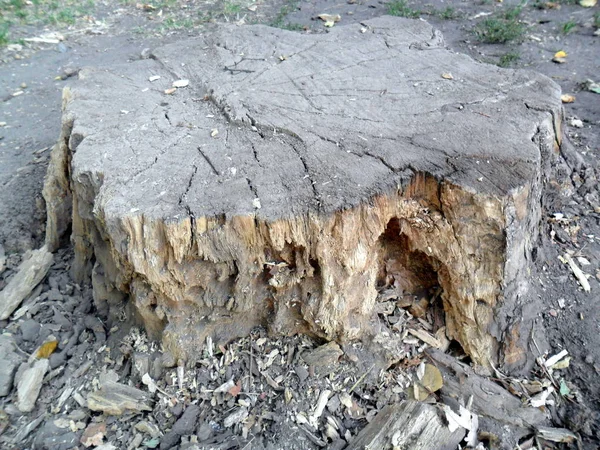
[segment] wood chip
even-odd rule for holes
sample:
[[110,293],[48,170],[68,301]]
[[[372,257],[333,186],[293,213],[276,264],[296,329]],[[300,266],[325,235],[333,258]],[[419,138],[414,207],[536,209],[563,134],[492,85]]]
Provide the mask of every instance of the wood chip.
[[577,265],[570,255],[565,254],[564,258],[570,267],[573,273],[579,282],[585,292],[590,292],[591,288],[586,276]]
[[433,347],[441,350],[444,346],[437,338],[427,332],[423,330],[415,329],[408,329],[408,332],[422,341]]

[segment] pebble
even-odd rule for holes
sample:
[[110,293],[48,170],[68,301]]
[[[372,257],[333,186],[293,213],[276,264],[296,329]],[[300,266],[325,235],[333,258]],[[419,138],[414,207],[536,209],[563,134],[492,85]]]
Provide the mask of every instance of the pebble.
[[28,342],[35,342],[39,334],[41,326],[36,320],[32,319],[27,319],[20,324],[21,333],[24,340]]
[[189,435],[193,434],[200,412],[200,408],[196,405],[189,405],[183,414],[175,423],[172,428],[161,440],[160,449],[170,449],[177,445],[183,435]]
[[33,410],[42,386],[44,376],[49,368],[49,363],[47,359],[42,359],[37,361],[30,367],[25,370],[21,378],[19,379],[17,389],[17,407],[22,412],[29,412]]

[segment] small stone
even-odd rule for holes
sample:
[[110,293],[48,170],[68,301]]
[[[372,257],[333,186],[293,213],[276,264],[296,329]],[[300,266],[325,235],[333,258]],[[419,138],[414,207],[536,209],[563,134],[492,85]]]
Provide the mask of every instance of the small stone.
[[149,395],[145,392],[129,386],[111,381],[107,381],[102,385],[101,389],[88,395],[88,401],[87,399],[88,408],[94,411],[100,411],[110,415],[120,415],[126,412],[130,412],[151,411]]
[[196,434],[197,434],[199,442],[202,442],[207,440],[211,437],[213,433],[213,429],[210,425],[210,424],[206,422],[202,422],[198,429]]
[[153,82],[159,80],[161,77],[157,75],[153,76],[150,76],[148,80],[151,82]]
[[309,374],[308,370],[302,366],[298,366],[294,369],[301,383],[305,381],[308,378]]
[[578,128],[583,128],[583,123],[580,119],[572,118],[568,120],[568,124],[573,127]]
[[20,326],[22,337],[25,341],[30,342],[34,342],[38,337],[41,326],[38,322],[33,319],[28,319],[21,323]]
[[17,407],[22,412],[29,412],[33,410],[41,389],[44,376],[49,368],[49,363],[47,359],[42,359],[35,362],[32,367],[27,368],[20,379],[19,378],[17,389]]
[[183,414],[175,423],[171,430],[161,439],[160,448],[166,450],[174,447],[179,443],[181,436],[193,434],[200,412],[200,408],[196,405],[189,405]]
[[185,79],[180,79],[182,80],[177,80],[172,83],[172,87],[176,88],[180,88],[187,87],[189,84],[189,80]]
[[166,89],[164,92],[165,94],[170,95],[171,95],[177,91],[177,88],[175,87],[171,87],[173,88]]
[[99,423],[93,423],[88,425],[81,437],[80,443],[86,447],[95,446],[95,447],[101,445],[103,442],[104,437],[106,433],[106,425],[103,421]]
[[85,411],[81,409],[75,409],[66,417],[70,420],[77,421],[81,421],[87,417],[87,415]]

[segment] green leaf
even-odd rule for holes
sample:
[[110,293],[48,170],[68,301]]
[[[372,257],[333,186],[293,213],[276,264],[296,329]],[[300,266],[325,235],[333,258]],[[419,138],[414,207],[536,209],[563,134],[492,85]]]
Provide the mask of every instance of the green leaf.
[[149,440],[148,440],[142,443],[148,448],[152,448],[151,449],[157,448],[160,443],[160,440],[157,438],[153,438]]
[[567,385],[563,378],[562,380],[561,378],[560,385],[560,392],[561,396],[566,396],[570,394],[570,390]]

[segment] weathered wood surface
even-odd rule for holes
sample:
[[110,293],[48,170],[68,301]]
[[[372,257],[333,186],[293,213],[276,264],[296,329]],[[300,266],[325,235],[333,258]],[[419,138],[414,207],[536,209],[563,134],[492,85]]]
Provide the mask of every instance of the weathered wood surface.
[[[385,17],[357,25],[340,26],[323,35],[306,35],[260,26],[218,28],[214,33],[157,49],[153,58],[106,70],[85,69],[64,96],[63,133],[54,151],[45,191],[49,216],[48,243],[55,246],[66,223],[64,215],[72,207],[72,239],[76,251],[75,272],[80,280],[92,278],[99,309],[131,308],[177,358],[191,358],[208,335],[220,343],[262,324],[276,333],[304,332],[330,340],[356,339],[368,332],[379,286],[390,285],[408,295],[441,285],[449,339],[456,339],[479,364],[502,361],[511,367],[522,363],[527,326],[518,313],[527,301],[527,270],[540,218],[540,191],[549,161],[559,142],[561,113],[559,88],[549,79],[531,72],[498,69],[444,49],[440,35],[424,22]],[[189,79],[189,86],[169,95],[164,93],[176,79]]]
[[351,442],[345,450],[371,450],[392,448],[418,450],[455,450],[466,435],[466,430],[461,428],[451,432],[442,419],[442,415],[435,406],[413,401],[406,401],[401,403],[385,406],[369,424]]
[[496,436],[495,442],[501,449],[512,449],[518,443],[518,439],[533,433],[539,427],[548,423],[545,413],[539,408],[524,406],[521,400],[502,387],[487,378],[477,375],[472,368],[459,362],[454,358],[437,350],[430,349],[426,352],[431,356],[442,373],[444,382],[440,394],[442,402],[450,406],[459,404],[466,405],[471,402],[470,411],[479,416],[480,431],[484,431],[491,436]]

